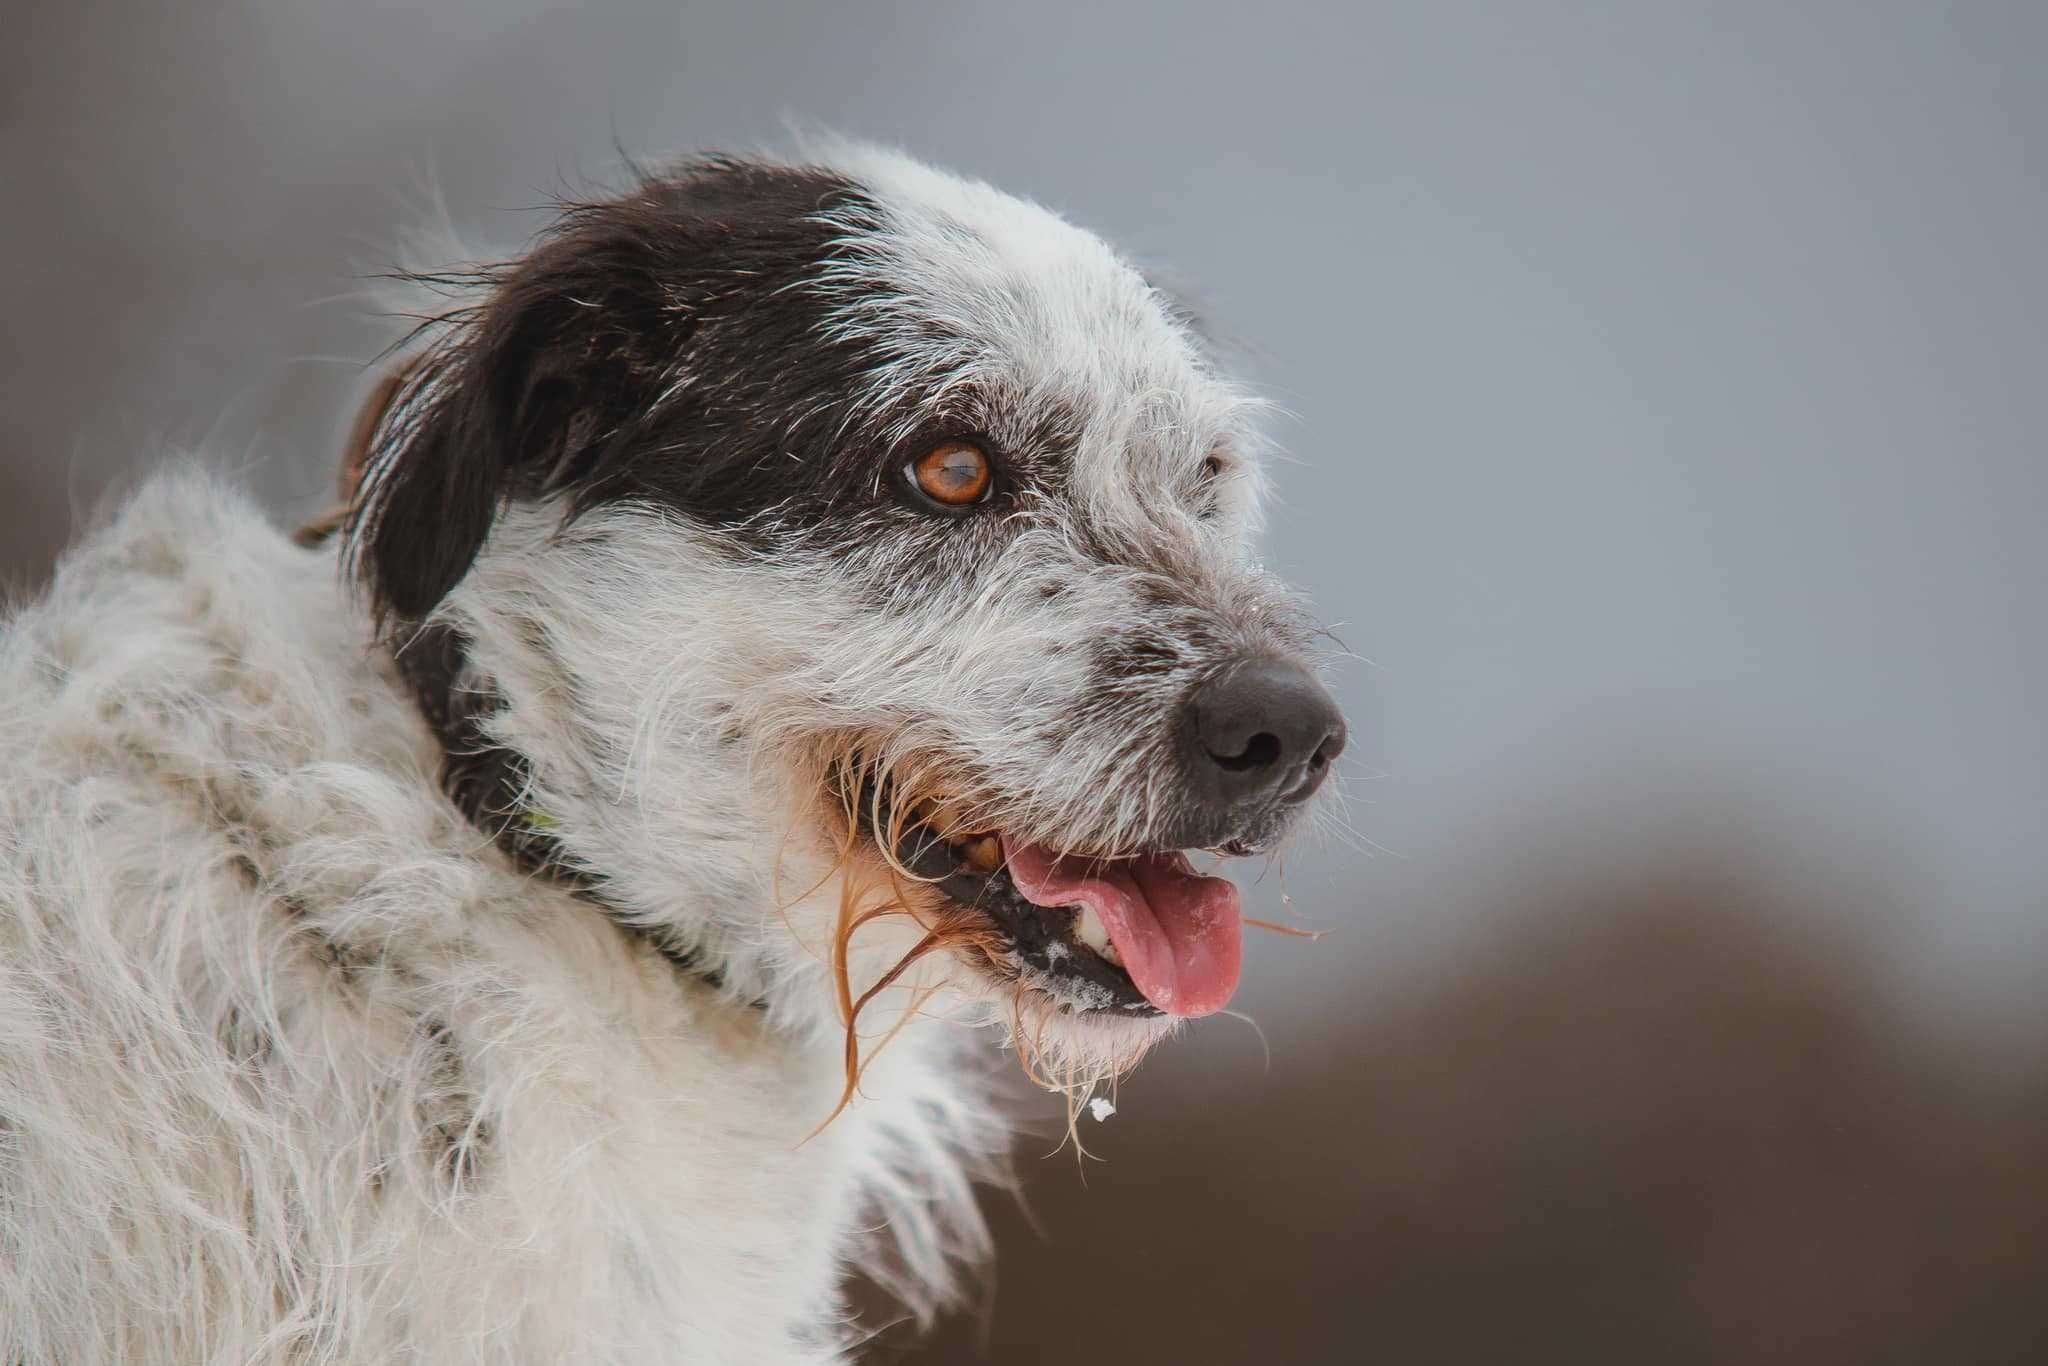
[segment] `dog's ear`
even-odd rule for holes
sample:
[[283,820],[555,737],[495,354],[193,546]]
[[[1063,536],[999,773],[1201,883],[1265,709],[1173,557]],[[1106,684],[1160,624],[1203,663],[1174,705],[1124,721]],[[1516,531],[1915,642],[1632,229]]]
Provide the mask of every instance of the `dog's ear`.
[[816,268],[880,215],[854,182],[822,170],[713,158],[641,183],[620,198],[570,206],[529,255],[508,266],[456,277],[425,276],[427,288],[476,287],[479,302],[442,317],[437,339],[408,370],[362,443],[368,456],[350,527],[350,555],[380,617],[421,620],[464,578],[507,502],[560,495],[570,515],[617,497],[651,497],[714,521],[736,520],[787,493],[783,481],[766,477],[800,453],[816,468],[844,434],[831,406],[878,364],[869,347],[826,324],[808,288]]
[[419,357],[412,357],[400,363],[382,375],[366,397],[351,426],[337,474],[337,491],[344,509],[353,507],[358,499],[378,431],[404,388],[408,377],[418,367]]
[[342,459],[336,475],[336,489],[339,501],[333,508],[294,530],[293,541],[306,549],[320,546],[349,523],[357,502],[374,437],[404,386],[405,378],[418,362],[416,357],[398,365],[380,377],[358,410],[344,446]]
[[359,491],[351,521],[351,554],[379,615],[419,621],[468,573],[506,502],[570,488],[600,468],[605,449],[625,440],[659,352],[673,348],[672,319],[663,318],[659,249],[640,220],[588,208],[514,266],[478,275],[483,302],[448,315],[445,334],[397,376],[360,438]]

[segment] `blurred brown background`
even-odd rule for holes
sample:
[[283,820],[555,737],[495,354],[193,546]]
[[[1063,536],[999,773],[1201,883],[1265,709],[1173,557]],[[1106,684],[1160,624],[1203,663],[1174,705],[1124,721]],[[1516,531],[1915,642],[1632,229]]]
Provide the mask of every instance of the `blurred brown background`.
[[1268,555],[1311,592],[1352,653],[1332,666],[1353,724],[1348,823],[1251,889],[1260,913],[1331,932],[1319,942],[1255,936],[1239,1019],[1208,1020],[1126,1082],[1079,1171],[1043,1099],[1022,1162],[1024,1205],[992,1197],[1003,1252],[991,1303],[920,1344],[885,1330],[876,1360],[1105,1363],[2029,1362],[2048,1359],[2048,1002],[2048,727],[2043,727],[2048,273],[2041,254],[2048,10],[2000,3],[1438,4],[675,4],[651,0],[0,4],[0,576],[30,589],[90,508],[166,457],[236,469],[287,518],[319,507],[366,362],[395,331],[365,298],[365,278],[444,227],[485,251],[515,248],[552,190],[605,180],[620,156],[777,142],[788,119],[879,138],[1049,202],[1192,286],[1287,414]]

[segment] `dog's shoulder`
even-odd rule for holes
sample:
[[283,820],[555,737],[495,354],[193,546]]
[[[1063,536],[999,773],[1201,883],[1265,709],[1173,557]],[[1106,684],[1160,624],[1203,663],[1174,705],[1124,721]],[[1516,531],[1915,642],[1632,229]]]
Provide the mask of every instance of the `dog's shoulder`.
[[63,558],[46,593],[11,614],[0,642],[0,736],[13,782],[58,781],[122,766],[304,763],[339,745],[353,749],[365,727],[335,724],[343,715],[399,706],[397,696],[377,681],[364,622],[339,582],[332,553],[297,548],[239,491],[197,470],[179,469],[149,481]]
[[[476,856],[479,840],[435,790],[432,747],[343,586],[333,552],[296,547],[242,494],[211,475],[182,469],[150,480],[64,557],[47,591],[12,614],[0,645],[0,1360],[102,1360],[122,1340],[150,1359],[257,1359],[256,1344],[283,1332],[310,1350],[329,1332],[366,1345],[418,1334],[347,1276],[384,1239],[422,1237],[428,1211],[475,1182],[490,1134],[459,979],[497,966],[475,929],[492,907],[514,922],[538,893]],[[277,1315],[310,1293],[330,1297],[335,1317],[302,1339]]]
[[[214,889],[241,887],[283,897],[307,911],[334,900],[346,875],[411,862],[436,845],[454,849],[463,835],[432,790],[432,744],[400,693],[338,573],[333,552],[298,548],[240,491],[196,469],[177,469],[149,481],[62,559],[48,591],[8,619],[0,643],[0,826],[10,878],[0,895],[12,933],[26,934],[37,916],[54,915],[65,933],[77,936],[96,909],[109,914],[108,933],[148,936],[190,927],[155,922],[153,909],[193,895],[214,911],[235,899]],[[331,869],[324,887],[304,883],[314,858]]]

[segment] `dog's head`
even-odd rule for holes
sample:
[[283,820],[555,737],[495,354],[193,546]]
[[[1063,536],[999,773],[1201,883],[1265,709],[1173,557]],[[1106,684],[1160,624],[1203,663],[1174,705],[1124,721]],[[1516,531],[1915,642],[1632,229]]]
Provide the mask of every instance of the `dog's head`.
[[820,165],[715,159],[644,179],[622,197],[573,207],[522,259],[478,274],[482,292],[445,315],[376,428],[350,550],[400,652],[431,622],[463,646],[452,707],[481,696],[489,742],[516,757],[478,804],[534,829],[616,911],[713,958],[738,990],[847,1022],[874,990],[1001,1020],[1038,1051],[1091,1072],[1126,1063],[1175,1019],[1221,1009],[1237,983],[1241,928],[1235,887],[1192,870],[1188,853],[1267,853],[1298,822],[1345,740],[1342,719],[1307,665],[1308,621],[1248,554],[1260,474],[1255,401],[1217,372],[1181,310],[1105,244],[1040,208],[885,153],[851,149]]

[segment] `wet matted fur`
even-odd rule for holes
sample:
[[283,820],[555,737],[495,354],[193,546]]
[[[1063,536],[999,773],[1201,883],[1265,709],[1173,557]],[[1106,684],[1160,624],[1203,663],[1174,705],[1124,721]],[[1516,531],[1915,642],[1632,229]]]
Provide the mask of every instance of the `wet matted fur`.
[[[1174,1020],[1071,971],[945,890],[907,835],[991,831],[1099,861],[1188,847],[1270,851],[1300,808],[1205,803],[1183,772],[1189,691],[1249,658],[1304,660],[1308,619],[1248,554],[1260,470],[1255,401],[1221,375],[1175,305],[1104,244],[1039,208],[885,152],[843,145],[807,161],[705,160],[641,178],[623,195],[578,206],[511,263],[421,278],[445,298],[378,399],[352,515],[296,543],[219,481],[191,472],[159,476],[65,559],[48,594],[12,617],[0,659],[0,1362],[834,1362],[850,1348],[840,1287],[852,1263],[926,1316],[958,1295],[988,1251],[970,1185],[999,1166],[1005,1133],[983,1084],[990,1037],[1015,1045],[1039,1078],[1080,1092],[1133,1063]],[[905,460],[943,440],[970,440],[992,460],[997,494],[965,516],[904,487]]]

